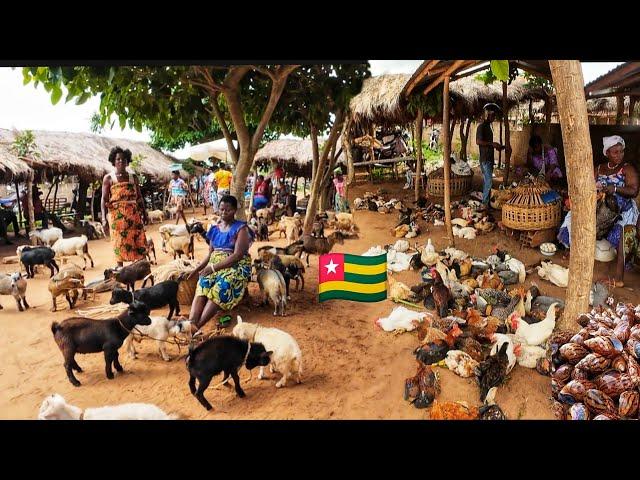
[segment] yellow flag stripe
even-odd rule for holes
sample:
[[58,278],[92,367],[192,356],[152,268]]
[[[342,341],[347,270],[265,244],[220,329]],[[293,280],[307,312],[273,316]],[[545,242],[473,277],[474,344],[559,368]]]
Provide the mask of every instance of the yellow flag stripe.
[[333,290],[341,290],[358,293],[378,293],[386,290],[386,282],[382,282],[375,284],[364,284],[342,281],[332,281],[319,284],[319,293],[322,293]]
[[344,273],[352,273],[364,275],[373,275],[383,273],[387,271],[387,267],[386,263],[375,265],[370,266],[353,264],[349,263],[344,263]]

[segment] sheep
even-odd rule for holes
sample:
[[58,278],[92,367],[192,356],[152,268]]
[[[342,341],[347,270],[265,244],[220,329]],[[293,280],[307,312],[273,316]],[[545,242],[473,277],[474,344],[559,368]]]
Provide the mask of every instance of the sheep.
[[88,238],[84,234],[79,237],[75,237],[64,239],[59,239],[53,244],[52,248],[57,255],[74,255],[81,256],[84,261],[84,266],[83,270],[86,270],[87,264],[86,256],[91,260],[91,268],[94,268],[94,262],[88,250]]
[[29,237],[33,246],[37,246],[42,245],[51,247],[55,242],[63,237],[63,233],[61,229],[56,227],[52,227],[47,229],[33,231],[29,232]]
[[[23,311],[30,308],[26,300],[26,294],[27,282],[22,276],[20,272],[16,272],[9,275],[4,274],[0,274],[0,295],[12,295],[16,302],[19,311]],[[0,311],[4,308],[0,305]]]
[[182,225],[165,224],[159,227],[159,232],[162,238],[162,252],[169,253],[166,249],[166,244],[171,237],[176,236],[186,236],[193,233],[199,234],[202,238],[206,239],[206,232],[201,222],[195,221],[195,222]]
[[[269,364],[272,352],[266,350],[263,344],[250,342],[231,336],[214,336],[195,347],[190,346],[188,355],[185,359],[190,378],[188,384],[191,392],[207,410],[212,410],[212,406],[204,396],[204,391],[209,387],[212,377],[224,371],[224,381],[230,376],[233,378],[237,395],[242,398],[246,396],[240,385],[238,371],[243,365],[249,370],[259,366],[265,366]],[[196,390],[196,378],[199,384]]]
[[127,286],[127,290],[135,291],[135,282],[139,280],[143,280],[143,288],[146,284],[146,278],[149,277],[153,286],[154,282],[153,276],[151,276],[151,270],[149,261],[145,260],[140,260],[132,264],[124,267],[119,270],[107,269],[104,272],[104,279],[108,280],[114,277],[117,282],[125,284]]
[[160,222],[164,220],[164,212],[160,210],[151,210],[153,211],[149,211],[147,215],[150,222],[154,223],[155,220],[159,220]]
[[48,289],[52,297],[52,312],[57,311],[57,297],[64,294],[69,304],[69,308],[73,309],[79,296],[78,289],[83,289],[83,300],[87,299],[87,292],[84,288],[84,276],[82,270],[78,267],[74,265],[69,265],[61,270],[54,276],[49,281]]
[[187,335],[187,340],[191,340],[191,322],[188,320],[181,321],[169,320],[165,317],[159,316],[151,316],[151,325],[147,326],[137,326],[129,335],[125,340],[123,346],[133,360],[137,357],[133,341],[141,342],[146,337],[156,340],[160,357],[165,361],[172,360],[166,351],[166,340],[169,338],[174,338],[183,333]]
[[104,320],[97,320],[81,317],[69,318],[60,323],[54,321],[51,325],[51,330],[55,341],[64,356],[64,365],[69,381],[76,387],[82,385],[73,374],[73,370],[80,372],[83,371],[74,358],[76,353],[93,353],[104,352],[106,366],[105,371],[108,379],[113,379],[114,375],[111,366],[112,364],[119,373],[124,371],[118,359],[118,350],[127,336],[136,325],[150,325],[152,321],[149,317],[150,309],[143,303],[135,301],[126,310],[116,318]]
[[180,259],[182,254],[185,254],[189,259],[194,259],[194,235],[189,235],[187,236],[172,236],[168,238],[167,244],[169,248],[173,253],[174,261],[176,258],[176,254]]
[[33,247],[25,246],[22,251],[20,257],[21,262],[27,272],[27,278],[34,278],[34,265],[45,265],[49,268],[51,273],[50,277],[53,277],[56,271],[60,270],[54,258],[56,253],[50,248],[46,246],[38,247]]
[[[266,349],[273,352],[271,356],[270,368],[271,372],[278,372],[282,374],[281,379],[275,385],[277,388],[284,387],[289,377],[295,374],[297,384],[301,383],[302,367],[302,353],[297,342],[291,335],[279,329],[263,327],[257,324],[244,322],[238,314],[237,319],[237,323],[232,332],[233,335],[243,340],[254,342],[262,343]],[[264,367],[261,365],[258,379],[264,379]]]
[[273,316],[277,316],[279,312],[282,316],[286,316],[285,312],[287,301],[287,292],[285,280],[281,272],[271,269],[264,268],[264,265],[260,264],[257,268],[257,282],[259,285],[261,291],[264,294],[263,305],[267,305],[269,297],[274,305],[275,308]]
[[83,411],[78,407],[68,404],[64,398],[58,394],[54,394],[47,397],[41,405],[38,416],[38,420],[174,420],[178,418],[174,415],[168,415],[158,407],[152,404],[138,403],[131,403],[95,408],[88,408]]
[[316,238],[308,234],[304,234],[301,240],[295,243],[303,245],[300,251],[300,257],[302,252],[306,253],[306,258],[307,268],[309,265],[309,258],[310,254],[322,255],[330,252],[335,244],[335,243],[342,244],[344,243],[344,236],[341,232],[337,231],[331,234],[326,238]]
[[[148,238],[146,244],[147,251],[145,255],[145,256],[149,262],[154,264],[157,265],[157,259],[154,242],[151,238]],[[151,260],[151,253],[153,253],[154,260],[152,263]]]
[[174,313],[178,316],[180,307],[177,297],[179,285],[179,281],[167,280],[150,287],[140,289],[134,292],[132,292],[119,288],[112,289],[112,296],[109,303],[113,305],[117,303],[125,303],[129,304],[135,300],[143,302],[151,309],[157,309],[169,305],[170,308],[168,318],[170,320]]

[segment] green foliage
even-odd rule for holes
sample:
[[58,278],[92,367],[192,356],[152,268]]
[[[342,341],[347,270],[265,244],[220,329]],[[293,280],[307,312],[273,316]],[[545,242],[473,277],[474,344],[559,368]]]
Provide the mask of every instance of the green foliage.
[[551,91],[553,87],[552,82],[542,77],[526,72],[525,71],[523,75],[526,82],[525,86],[529,88],[535,87],[539,87],[544,88],[547,92]]
[[90,130],[94,133],[98,134],[102,132],[103,130],[103,126],[101,125],[101,121],[99,113],[96,112],[91,116],[90,121]]
[[135,172],[138,177],[139,183],[141,186],[145,184],[147,180],[146,176],[142,170],[142,163],[145,157],[143,154],[138,153],[133,155],[130,164],[131,169]]
[[17,134],[11,148],[19,157],[26,158],[38,158],[41,156],[37,149],[37,145],[35,141],[35,138],[31,130],[26,130]]
[[442,110],[442,106],[443,86],[441,85],[434,89],[426,96],[419,92],[412,94],[409,98],[407,104],[407,110],[413,115],[417,114],[418,109],[422,109],[425,118],[432,118],[441,114]]
[[508,60],[491,60],[490,63],[491,70],[497,79],[505,82],[509,80],[509,64]]
[[187,159],[182,162],[182,168],[188,173],[192,176],[196,174],[196,166],[191,158]]
[[482,82],[486,85],[488,85],[498,80],[494,73],[493,73],[491,69],[487,70],[482,73],[475,75],[475,79]]

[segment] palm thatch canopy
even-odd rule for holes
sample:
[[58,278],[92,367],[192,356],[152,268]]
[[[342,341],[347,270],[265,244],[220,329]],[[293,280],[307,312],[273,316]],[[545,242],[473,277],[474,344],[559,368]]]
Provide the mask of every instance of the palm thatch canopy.
[[353,120],[356,124],[363,125],[373,124],[382,125],[401,125],[411,123],[415,118],[415,114],[409,113],[403,104],[401,94],[404,87],[411,76],[407,74],[388,74],[368,78],[364,80],[361,92],[350,100],[350,112]]
[[5,170],[15,175],[25,175],[24,167],[34,169],[40,178],[50,177],[56,174],[69,174],[91,179],[100,179],[106,174],[113,170],[113,166],[109,163],[108,158],[111,149],[116,146],[131,150],[133,156],[142,155],[140,172],[161,181],[167,181],[171,178],[170,165],[176,163],[174,159],[154,149],[144,142],[110,138],[92,134],[48,131],[33,131],[36,151],[40,154],[31,158],[19,158],[12,148],[17,132],[0,128],[0,166],[5,166]]
[[[259,149],[254,159],[255,164],[259,166],[263,166],[273,161],[282,162],[285,170],[288,176],[299,176],[311,178],[311,174],[313,159],[313,148],[311,139],[282,139],[269,142]],[[336,162],[346,161],[344,153],[340,152]],[[336,145],[336,153],[338,153],[341,147],[341,139],[339,138]],[[319,149],[322,149],[323,140],[319,140]]]
[[29,173],[32,170],[26,162],[16,157],[10,149],[10,145],[5,144],[4,142],[0,141],[0,182],[9,183],[17,180],[17,181],[22,182],[26,180]]

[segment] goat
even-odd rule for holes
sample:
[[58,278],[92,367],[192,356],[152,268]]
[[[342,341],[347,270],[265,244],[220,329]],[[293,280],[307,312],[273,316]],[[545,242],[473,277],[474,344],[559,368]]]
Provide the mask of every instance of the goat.
[[[280,259],[286,268],[290,276],[290,278],[296,280],[296,289],[300,290],[304,289],[304,277],[305,269],[301,260],[294,255],[278,254]],[[269,250],[259,251],[260,259],[264,264],[269,264],[275,254]]]
[[63,233],[61,229],[56,227],[52,227],[47,229],[37,230],[29,232],[29,237],[33,246],[43,245],[51,247],[55,242],[63,237]]
[[87,299],[87,292],[84,288],[84,276],[82,270],[73,264],[64,268],[57,274],[50,279],[48,287],[52,297],[52,312],[57,311],[57,297],[64,294],[69,304],[69,308],[73,309],[79,296],[78,289],[83,289],[83,300]]
[[[266,349],[273,352],[271,356],[270,369],[272,373],[276,371],[282,374],[281,379],[274,385],[278,388],[285,386],[290,375],[295,374],[297,383],[301,383],[302,367],[302,353],[295,339],[289,334],[279,329],[263,327],[257,324],[244,322],[238,314],[237,319],[237,324],[232,331],[233,335],[241,339],[254,342],[262,343]],[[261,365],[258,379],[264,378],[264,367]]]
[[285,279],[280,271],[265,268],[263,264],[253,264],[256,268],[256,279],[261,291],[264,294],[263,305],[267,304],[270,298],[275,306],[274,316],[280,314],[285,317],[285,312],[287,300],[287,291]]
[[[186,362],[190,377],[188,384],[191,392],[207,410],[212,410],[212,406],[204,396],[204,391],[209,387],[212,377],[224,371],[224,381],[231,376],[234,381],[236,394],[242,398],[246,396],[240,385],[238,371],[243,365],[249,370],[259,366],[265,366],[269,364],[272,352],[267,352],[263,344],[250,342],[231,336],[215,336],[194,347],[190,347]],[[199,382],[196,390],[196,378]]]
[[112,295],[109,303],[112,305],[119,303],[131,304],[135,300],[145,303],[151,310],[161,308],[169,304],[169,312],[168,319],[170,320],[174,313],[178,316],[180,307],[177,297],[179,285],[179,281],[167,280],[150,287],[140,289],[134,292],[131,292],[117,287],[112,290]]
[[108,269],[104,270],[104,279],[108,280],[114,277],[117,282],[125,284],[127,286],[127,290],[135,291],[135,282],[139,280],[143,280],[143,289],[146,284],[146,278],[149,277],[153,286],[154,282],[153,276],[151,276],[151,272],[150,263],[146,260],[140,260],[128,266],[123,266],[120,270]]
[[258,224],[257,228],[256,235],[258,241],[268,241],[269,237],[269,233],[267,224],[263,218],[258,218]]
[[171,337],[176,338],[180,333],[185,333],[188,340],[191,340],[191,322],[188,320],[181,321],[169,320],[165,317],[159,316],[151,316],[151,324],[148,326],[137,326],[129,335],[125,340],[123,346],[131,358],[136,358],[136,353],[133,341],[141,342],[147,336],[152,339],[156,340],[160,357],[165,361],[170,361],[170,358],[166,351],[166,340]]
[[164,220],[164,213],[160,210],[153,210],[147,213],[148,218],[151,223],[154,223],[155,220],[159,220],[160,222]]
[[168,238],[167,244],[173,253],[174,261],[176,258],[176,255],[180,259],[182,254],[186,254],[187,258],[194,259],[194,235],[189,235],[187,236],[172,236]]
[[81,256],[84,261],[84,266],[83,270],[86,270],[87,264],[87,256],[91,262],[91,268],[94,268],[94,262],[88,251],[88,238],[84,234],[79,237],[75,237],[57,240],[52,247],[56,255],[74,255]]
[[315,254],[319,256],[330,252],[336,243],[340,244],[344,244],[344,236],[341,232],[335,231],[326,238],[316,238],[308,234],[304,234],[301,240],[295,243],[303,245],[300,251],[300,258],[303,251],[306,255],[307,268],[309,265],[309,258],[310,254]]
[[[19,311],[30,308],[26,300],[26,293],[27,283],[25,279],[23,279],[20,272],[17,272],[10,275],[0,274],[0,295],[12,295],[16,302]],[[0,311],[4,308],[0,305]]]
[[[147,251],[145,255],[148,261],[153,264],[157,265],[157,259],[154,242],[151,238],[148,238],[146,244]],[[153,253],[154,260],[152,263],[151,260],[151,253]]]
[[41,405],[38,416],[38,420],[173,420],[177,418],[176,416],[168,415],[158,407],[152,404],[138,403],[130,403],[112,406],[108,406],[96,408],[88,408],[83,411],[78,407],[68,404],[64,398],[58,394],[54,394],[47,397]]
[[49,268],[51,273],[50,277],[53,277],[56,271],[60,270],[54,258],[56,253],[50,248],[45,246],[39,247],[31,247],[25,246],[22,251],[20,256],[20,260],[27,272],[27,278],[34,278],[34,265],[45,265]]
[[134,301],[127,310],[116,318],[104,320],[96,320],[88,318],[78,317],[69,318],[60,323],[54,321],[51,325],[51,330],[55,341],[64,356],[64,365],[69,381],[76,387],[82,385],[73,374],[73,370],[83,372],[74,357],[77,352],[82,354],[104,352],[105,360],[105,371],[108,379],[113,379],[114,375],[111,366],[112,364],[119,373],[124,371],[118,359],[118,350],[122,345],[124,340],[136,325],[150,325],[152,321],[149,317],[150,309],[143,303]]

